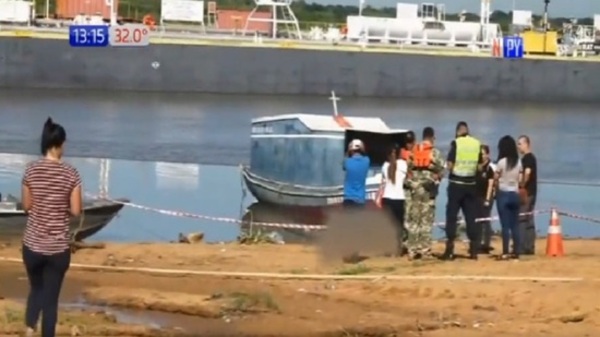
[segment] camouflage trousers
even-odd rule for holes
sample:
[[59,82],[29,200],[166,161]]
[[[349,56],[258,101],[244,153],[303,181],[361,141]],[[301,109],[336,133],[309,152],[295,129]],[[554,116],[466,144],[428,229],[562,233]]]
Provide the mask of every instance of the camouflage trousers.
[[410,209],[412,197],[412,190],[410,189],[405,188],[404,190],[405,198],[405,225],[406,225],[408,218],[408,214],[410,214]]
[[410,207],[407,211],[407,217],[406,226],[408,233],[408,239],[406,243],[407,248],[410,255],[419,254],[427,254],[431,252],[432,242],[432,234],[435,215],[435,201],[427,191],[418,185],[412,192],[411,196]]

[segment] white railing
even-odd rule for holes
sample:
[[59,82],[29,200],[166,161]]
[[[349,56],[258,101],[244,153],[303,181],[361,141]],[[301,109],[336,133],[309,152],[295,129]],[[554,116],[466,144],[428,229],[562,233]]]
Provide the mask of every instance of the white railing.
[[408,31],[402,36],[394,36],[390,31],[389,26],[381,35],[381,30],[376,30],[374,34],[367,26],[361,35],[355,36],[348,36],[349,41],[368,41],[369,43],[376,42],[386,44],[419,45],[432,46],[446,46],[450,47],[463,46],[472,46],[487,47],[491,46],[491,41],[495,38],[502,37],[502,33],[498,31],[494,35],[483,38],[480,33],[474,33],[465,38],[465,34],[463,33],[458,36],[457,32],[451,31],[443,38],[436,38],[431,36],[440,35],[435,32],[431,33],[427,30],[415,33],[412,31]]
[[348,32],[347,37],[349,41],[358,41],[365,40],[369,42],[430,45],[445,46],[468,46],[473,45],[490,46],[492,39],[503,36],[498,24],[482,24],[475,22],[431,21],[424,21],[420,19],[397,19],[361,16],[348,16],[347,21]]

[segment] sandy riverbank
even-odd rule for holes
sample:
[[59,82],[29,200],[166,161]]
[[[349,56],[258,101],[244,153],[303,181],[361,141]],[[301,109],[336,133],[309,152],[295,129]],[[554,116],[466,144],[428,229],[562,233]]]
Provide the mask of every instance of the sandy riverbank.
[[[373,256],[359,264],[348,264],[325,258],[319,248],[288,245],[268,245],[242,246],[234,244],[215,245],[153,244],[111,244],[102,250],[83,250],[74,255],[74,263],[114,266],[165,268],[201,271],[240,271],[290,274],[288,279],[274,279],[264,275],[237,277],[187,275],[161,275],[137,272],[83,271],[74,267],[69,273],[64,293],[73,296],[76,292],[92,304],[175,313],[195,318],[199,325],[186,331],[210,336],[386,336],[394,332],[401,336],[417,335],[426,336],[584,336],[600,329],[600,296],[597,292],[600,276],[600,241],[566,241],[567,257],[556,259],[533,257],[517,262],[498,262],[483,256],[479,261],[459,260],[449,263],[434,261],[409,262],[401,259]],[[471,281],[442,279],[418,280],[395,280],[384,277],[366,281],[350,280],[304,280],[292,279],[310,274],[361,275],[381,274],[403,276],[483,275],[506,278],[502,280]],[[0,296],[11,297],[13,293],[27,290],[20,264],[1,262]],[[551,279],[532,281],[514,281],[506,277],[570,278],[570,282],[556,282]],[[0,248],[1,257],[19,257],[18,245]],[[539,242],[540,253],[545,243]]]

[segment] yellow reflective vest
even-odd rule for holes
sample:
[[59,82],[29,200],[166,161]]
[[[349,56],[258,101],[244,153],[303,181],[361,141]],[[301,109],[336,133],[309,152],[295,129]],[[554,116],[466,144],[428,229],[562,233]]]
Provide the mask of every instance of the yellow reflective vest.
[[467,135],[463,137],[459,137],[455,140],[456,146],[456,157],[452,172],[456,177],[472,177],[476,175],[480,155],[481,147],[480,141],[473,137]]

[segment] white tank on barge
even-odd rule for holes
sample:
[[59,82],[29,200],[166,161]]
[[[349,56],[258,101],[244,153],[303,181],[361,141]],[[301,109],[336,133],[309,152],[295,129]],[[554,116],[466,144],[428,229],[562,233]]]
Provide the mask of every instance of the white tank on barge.
[[461,13],[461,21],[445,21],[445,6],[441,4],[424,3],[420,5],[415,4],[397,3],[397,18],[372,17],[360,15],[347,17],[347,38],[354,41],[365,40],[372,42],[417,44],[434,45],[460,46],[484,44],[488,41],[502,36],[500,25],[489,23],[489,7],[485,10],[482,3],[482,14],[487,16],[479,22],[464,22],[466,12]]

